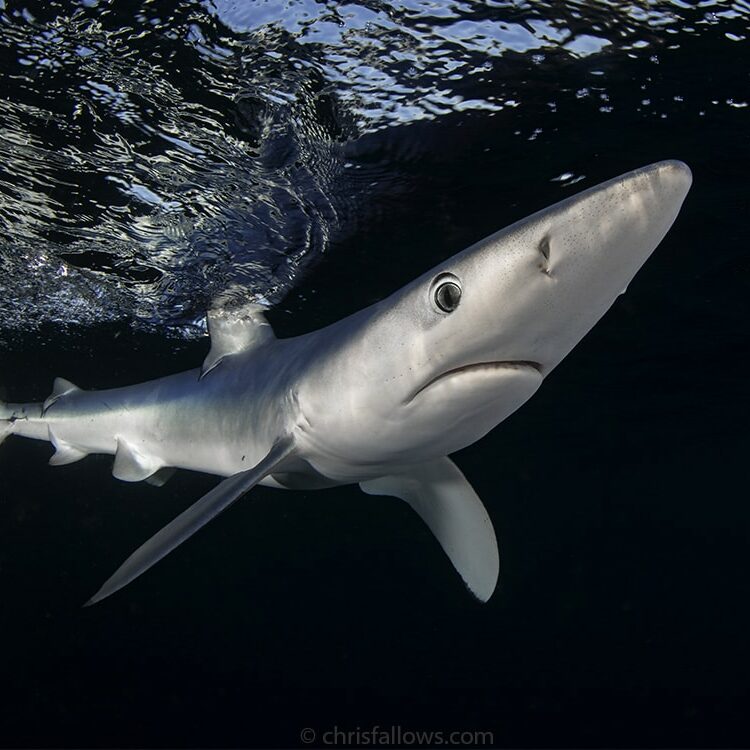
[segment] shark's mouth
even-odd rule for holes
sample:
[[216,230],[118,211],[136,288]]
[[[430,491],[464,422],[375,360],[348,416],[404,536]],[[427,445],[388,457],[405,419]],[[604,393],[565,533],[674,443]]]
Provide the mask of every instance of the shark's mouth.
[[511,360],[505,361],[484,362],[466,365],[446,371],[433,378],[418,389],[404,403],[408,403],[412,401],[423,392],[443,380],[464,374],[472,373],[476,373],[484,371],[491,372],[499,370],[526,369],[532,369],[543,375],[542,366],[539,362],[523,360]]

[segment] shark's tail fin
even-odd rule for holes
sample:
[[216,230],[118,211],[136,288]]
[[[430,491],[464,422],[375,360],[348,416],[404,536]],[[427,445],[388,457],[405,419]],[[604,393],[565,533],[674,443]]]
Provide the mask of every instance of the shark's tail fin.
[[4,401],[0,401],[0,445],[5,439],[5,438],[13,432],[13,422],[11,418],[12,411]]

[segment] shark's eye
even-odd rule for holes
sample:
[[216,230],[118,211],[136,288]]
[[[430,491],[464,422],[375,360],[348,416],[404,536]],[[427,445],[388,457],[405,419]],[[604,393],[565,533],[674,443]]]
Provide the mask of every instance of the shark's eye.
[[458,307],[461,297],[461,289],[458,284],[452,281],[445,281],[436,287],[434,293],[434,301],[438,308],[444,312],[448,313],[452,312]]

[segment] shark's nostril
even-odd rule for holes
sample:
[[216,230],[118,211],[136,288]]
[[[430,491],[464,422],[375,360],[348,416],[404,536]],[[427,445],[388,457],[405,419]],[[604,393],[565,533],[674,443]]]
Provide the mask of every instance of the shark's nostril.
[[539,243],[538,248],[544,262],[540,263],[540,270],[547,275],[550,275],[549,260],[550,262],[550,242],[549,237],[545,235]]
[[546,261],[549,261],[550,255],[550,244],[549,237],[545,236],[539,243],[539,250],[542,255]]

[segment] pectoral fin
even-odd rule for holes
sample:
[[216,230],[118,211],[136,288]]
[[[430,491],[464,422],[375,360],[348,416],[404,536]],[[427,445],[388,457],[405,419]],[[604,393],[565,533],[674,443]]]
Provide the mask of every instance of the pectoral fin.
[[232,504],[278,466],[293,450],[293,439],[285,437],[277,441],[266,456],[253,468],[228,477],[158,532],[133,553],[86,604],[88,606],[102,600],[123,587],[150,568],[216,516]]
[[484,602],[490,598],[496,586],[499,570],[499,557],[495,533],[490,519],[481,501],[461,472],[449,458],[445,457],[415,467],[404,473],[377,478],[359,484],[363,491],[372,495],[389,495],[403,499],[421,516],[433,533],[470,590],[477,598]]

